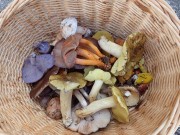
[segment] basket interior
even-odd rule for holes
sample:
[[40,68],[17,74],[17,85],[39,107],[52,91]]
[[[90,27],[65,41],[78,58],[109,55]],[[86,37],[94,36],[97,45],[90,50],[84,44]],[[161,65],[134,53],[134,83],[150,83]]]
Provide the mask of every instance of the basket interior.
[[125,37],[133,32],[142,31],[149,37],[145,45],[145,57],[147,69],[153,74],[154,78],[144,101],[140,108],[131,112],[130,115],[130,123],[126,124],[120,124],[113,120],[107,128],[97,133],[111,134],[133,134],[140,135],[152,133],[160,125],[173,109],[173,106],[179,93],[180,82],[178,81],[180,78],[180,60],[180,54],[176,43],[171,36],[167,35],[168,29],[161,20],[154,18],[147,12],[142,11],[139,7],[132,2],[123,2],[118,0],[106,3],[96,0],[78,0],[74,1],[68,0],[64,1],[50,0],[36,0],[29,3],[24,6],[8,19],[7,23],[0,29],[0,113],[0,127],[6,132],[12,134],[76,134],[65,129],[60,121],[53,120],[47,117],[43,110],[35,103],[29,97],[30,86],[29,86],[22,82],[21,75],[21,69],[24,59],[32,52],[32,45],[36,42],[43,40],[51,41],[58,31],[61,20],[67,17],[72,16],[77,18],[79,22],[79,25],[85,26],[95,31],[104,29],[120,37]]

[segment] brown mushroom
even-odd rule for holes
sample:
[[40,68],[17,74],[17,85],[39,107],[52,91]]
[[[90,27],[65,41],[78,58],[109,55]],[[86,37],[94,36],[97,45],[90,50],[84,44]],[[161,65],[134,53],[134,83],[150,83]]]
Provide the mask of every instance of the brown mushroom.
[[58,97],[54,97],[56,98],[52,98],[48,103],[46,110],[46,114],[51,118],[57,120],[61,118],[60,102],[60,98]]
[[[62,40],[58,42],[55,46],[54,51],[53,49],[53,54],[55,58],[55,65],[62,68],[72,68],[75,64],[84,65],[82,66],[90,65],[97,66],[104,69],[108,69],[110,68],[109,64],[106,64],[102,62],[102,61],[98,59],[105,56],[98,50],[98,48],[89,41],[85,39],[82,39],[81,41],[82,36],[78,34],[76,34],[74,35],[69,37],[64,41]],[[79,43],[79,42],[83,42],[85,43],[95,50],[96,53],[94,53],[86,49],[87,50],[83,50],[80,46],[79,48],[78,45],[81,46]],[[85,58],[79,58],[76,56],[81,56]]]
[[42,91],[49,85],[49,77],[52,75],[54,75],[58,73],[59,69],[58,67],[54,66],[54,67],[50,69],[40,81],[38,81],[38,82],[32,89],[30,93],[30,98],[34,98],[34,99],[38,96],[39,96]]

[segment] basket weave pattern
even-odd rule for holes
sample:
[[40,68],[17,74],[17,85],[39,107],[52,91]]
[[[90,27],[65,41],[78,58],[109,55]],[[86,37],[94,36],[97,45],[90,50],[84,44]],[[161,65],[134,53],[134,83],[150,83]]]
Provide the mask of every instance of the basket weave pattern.
[[173,134],[180,123],[180,68],[180,22],[171,7],[162,0],[72,0],[14,0],[0,15],[0,101],[0,127],[3,133],[15,135],[28,135],[33,134],[44,135],[67,134],[65,135],[78,134],[64,128],[61,121],[56,121],[48,118],[42,109],[34,102],[29,97],[30,86],[22,82],[21,75],[21,69],[24,59],[31,53],[33,44],[38,41],[44,40],[51,41],[59,29],[59,24],[61,20],[67,17],[72,16],[76,17],[81,25],[96,30],[104,29],[120,37],[125,37],[133,32],[140,31],[144,32],[148,37],[145,47],[145,56],[146,64],[149,70],[154,75],[154,80],[151,85],[143,103],[138,110],[131,111],[130,116],[130,123],[126,124],[120,124],[113,120],[107,128],[94,134],[110,134],[114,135],[119,134],[135,135],[160,134]]

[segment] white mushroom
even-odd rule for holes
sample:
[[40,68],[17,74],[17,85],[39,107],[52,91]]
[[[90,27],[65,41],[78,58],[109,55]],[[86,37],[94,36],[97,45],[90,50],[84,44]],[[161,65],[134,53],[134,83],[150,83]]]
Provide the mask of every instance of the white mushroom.
[[102,49],[108,53],[112,55],[117,58],[119,58],[122,52],[122,46],[119,45],[111,41],[107,41],[109,40],[104,36],[103,35],[99,41],[98,40],[99,45],[101,48]]
[[66,39],[67,38],[70,36],[75,34],[77,30],[77,22],[76,18],[72,17],[70,17],[65,19],[61,22],[60,26],[62,34],[62,37]]
[[[69,129],[73,131],[74,131],[84,134],[88,134],[98,131],[99,128],[105,128],[108,124],[110,121],[111,115],[108,109],[104,109],[90,116],[83,119],[82,119],[78,117],[77,117],[75,112],[76,110],[81,108],[82,101],[86,101],[84,100],[86,99],[82,100],[82,99],[81,97],[80,104],[76,105],[72,110],[72,116],[73,120],[72,124],[67,128]],[[98,94],[98,98],[101,99],[99,98],[103,98],[106,96]],[[78,94],[80,94],[79,92]]]

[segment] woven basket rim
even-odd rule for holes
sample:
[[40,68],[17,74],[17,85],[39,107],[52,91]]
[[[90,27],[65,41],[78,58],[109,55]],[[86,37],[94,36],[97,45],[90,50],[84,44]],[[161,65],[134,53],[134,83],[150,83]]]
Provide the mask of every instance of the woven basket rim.
[[[123,1],[130,1],[134,2],[137,6],[145,12],[149,12],[153,16],[160,16],[166,20],[164,23],[174,32],[174,38],[180,43],[180,21],[177,16],[173,9],[168,4],[168,3],[163,0],[120,0]],[[9,19],[14,15],[20,11],[22,7],[28,3],[29,3],[35,0],[13,0],[0,14],[0,30],[7,24]],[[167,133],[167,130],[170,126],[170,132],[169,130],[168,134],[172,134],[173,133],[175,128],[177,128],[170,124],[174,119],[174,118],[180,111],[180,96],[177,96],[176,101],[176,102],[174,105],[174,109],[171,113],[168,118],[165,119],[159,127],[155,130],[153,134],[163,133]],[[179,123],[180,124],[179,120],[177,119],[175,124],[178,125],[177,123]],[[98,0],[101,1],[109,1],[107,0]],[[180,44],[179,44],[176,45],[180,48]],[[1,134],[1,129],[0,132]]]

